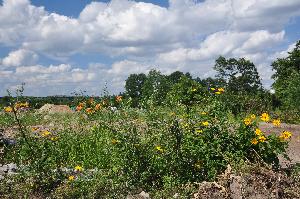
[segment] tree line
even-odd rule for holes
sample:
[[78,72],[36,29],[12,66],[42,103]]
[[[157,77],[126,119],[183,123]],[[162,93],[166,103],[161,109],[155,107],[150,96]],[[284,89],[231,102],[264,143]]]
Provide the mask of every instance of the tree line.
[[216,73],[215,77],[211,77],[203,79],[198,77],[194,78],[188,73],[184,73],[180,71],[176,71],[168,75],[164,75],[160,71],[152,70],[147,74],[142,73],[138,74],[132,74],[126,79],[125,86],[125,95],[131,98],[133,107],[140,107],[143,102],[151,100],[154,104],[159,105],[163,104],[167,98],[169,92],[184,79],[196,82],[203,87],[209,88],[223,88],[226,90],[224,100],[233,111],[237,113],[251,108],[266,109],[276,108],[293,109],[299,110],[300,104],[300,39],[292,51],[288,52],[288,56],[284,58],[278,58],[271,65],[274,72],[273,78],[274,82],[272,87],[276,93],[272,93],[263,87],[257,68],[251,61],[244,58],[226,58],[222,56],[216,59],[214,67]]

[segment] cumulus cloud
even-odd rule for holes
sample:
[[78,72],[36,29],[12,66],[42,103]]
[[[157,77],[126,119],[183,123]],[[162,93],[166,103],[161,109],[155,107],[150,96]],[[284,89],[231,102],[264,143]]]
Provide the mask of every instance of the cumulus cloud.
[[78,18],[72,18],[65,16],[46,12],[45,8],[32,6],[28,0],[4,0],[0,10],[0,43],[13,46],[18,45],[40,52],[53,57],[66,57],[73,54],[85,52],[94,52],[105,53],[111,56],[127,54],[142,55],[166,51],[176,47],[186,47],[195,43],[195,39],[205,37],[210,34],[226,29],[233,30],[238,32],[243,31],[269,30],[273,32],[279,32],[292,17],[300,14],[300,3],[296,0],[292,0],[288,2],[278,1],[254,0],[247,1],[229,0],[208,0],[197,3],[191,0],[170,0],[170,7],[166,8],[149,3],[137,2],[125,0],[113,0],[109,3],[95,2],[90,3],[83,9]]
[[[251,59],[258,66],[263,79],[270,81],[270,62],[276,56],[284,56],[286,51],[275,47],[281,46],[286,38],[285,27],[292,19],[300,15],[300,0],[285,1],[279,0],[250,0],[246,1],[236,0],[208,0],[204,1],[186,0],[169,0],[169,7],[163,7],[149,3],[126,0],[112,0],[108,3],[98,2],[93,2],[87,5],[82,10],[77,18],[47,12],[46,8],[33,6],[29,0],[3,0],[0,6],[0,45],[14,50],[0,60],[0,82],[6,82],[5,87],[21,82],[28,82],[34,87],[40,86],[45,93],[45,86],[58,85],[67,93],[72,89],[86,86],[95,93],[98,85],[109,81],[112,91],[120,91],[127,76],[132,73],[146,72],[151,68],[156,68],[168,73],[177,70],[188,72],[205,77],[213,74],[212,68],[215,58],[221,55],[228,57],[245,57]],[[79,54],[83,56],[89,53],[96,53],[110,57],[112,64],[100,63],[91,64],[87,67],[77,66],[71,58]],[[44,56],[51,60],[59,60],[61,64],[53,65],[48,65],[37,62]],[[47,88],[48,93],[62,90],[57,87]],[[278,50],[274,52],[273,48]]]
[[14,67],[23,65],[31,65],[36,63],[38,59],[38,55],[32,51],[23,49],[18,49],[20,50],[13,51],[9,53],[7,57],[3,58],[2,63],[3,66],[6,67]]

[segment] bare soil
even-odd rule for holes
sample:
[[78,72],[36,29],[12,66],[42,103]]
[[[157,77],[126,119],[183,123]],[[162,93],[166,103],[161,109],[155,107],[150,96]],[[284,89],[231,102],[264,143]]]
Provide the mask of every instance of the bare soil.
[[288,151],[287,150],[288,155],[291,160],[291,162],[288,161],[281,157],[280,160],[282,166],[285,167],[286,167],[290,164],[300,163],[300,125],[288,124],[283,123],[279,126],[281,127],[274,127],[272,124],[268,123],[260,123],[259,128],[268,135],[274,133],[277,135],[280,135],[284,130],[292,132],[292,136],[290,141]]

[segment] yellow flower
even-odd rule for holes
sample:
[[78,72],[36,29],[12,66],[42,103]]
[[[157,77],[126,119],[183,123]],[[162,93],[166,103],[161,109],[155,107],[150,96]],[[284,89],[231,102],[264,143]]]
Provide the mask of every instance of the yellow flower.
[[289,139],[292,135],[292,133],[288,131],[283,131],[281,135],[278,137],[282,140]]
[[197,91],[197,90],[198,89],[194,88],[190,91],[194,92]]
[[218,95],[222,93],[218,91],[214,93],[217,94],[218,94]]
[[36,127],[32,127],[31,129],[32,131],[36,131],[40,128]]
[[9,107],[5,107],[4,110],[6,112],[12,112],[13,110],[11,106],[7,106]]
[[75,172],[78,172],[76,171],[80,172],[84,169],[80,166],[78,164],[75,168]]
[[274,126],[280,126],[281,122],[280,119],[274,119],[272,122]]
[[68,177],[69,182],[70,181],[74,181],[75,177],[75,176],[72,175]]
[[261,130],[257,128],[255,131],[255,134],[258,136],[262,135],[262,131]]
[[115,139],[114,139],[110,142],[113,144],[117,144],[121,141],[119,141]]
[[258,142],[256,138],[255,138],[251,140],[251,144],[255,145],[259,143]]
[[201,115],[207,115],[207,113],[203,111],[202,113],[201,111]]
[[255,114],[251,114],[250,117],[253,121],[256,117],[256,115]]
[[204,131],[201,129],[196,129],[196,131],[195,129],[196,133],[202,133]]
[[54,136],[56,137],[53,137],[49,138],[53,141],[57,141],[58,139],[58,137]]
[[202,123],[203,126],[208,126],[209,124],[209,122],[207,121],[205,121],[203,122]]
[[261,142],[265,142],[266,141],[266,137],[262,135],[260,136],[259,136],[258,140]]
[[212,92],[213,91],[217,90],[215,88],[211,88]]
[[46,137],[52,134],[50,133],[52,132],[47,131],[49,130],[44,130],[41,135],[44,137]]
[[249,126],[252,122],[250,118],[245,118],[244,120],[244,124],[247,126]]
[[183,124],[183,128],[189,128],[189,124],[187,123],[183,123],[182,126]]
[[162,147],[158,145],[158,146],[155,147],[155,149],[159,152],[163,152],[163,151]]
[[271,119],[270,118],[269,114],[265,113],[263,113],[260,117],[262,121],[267,122]]
[[218,88],[219,93],[220,92],[224,92],[225,91],[224,88]]

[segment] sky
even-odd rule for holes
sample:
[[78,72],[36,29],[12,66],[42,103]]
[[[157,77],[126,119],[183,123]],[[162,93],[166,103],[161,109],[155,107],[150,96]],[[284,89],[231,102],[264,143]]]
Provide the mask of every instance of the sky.
[[37,96],[66,95],[76,92],[86,91],[90,95],[101,95],[106,88],[112,94],[123,92],[126,78],[132,73],[147,73],[152,69],[160,70],[164,74],[169,74],[177,70],[191,73],[193,77],[207,78],[215,76],[213,68],[215,59],[221,56],[238,58],[243,57],[251,60],[257,67],[264,86],[270,90],[273,81],[270,77],[273,73],[271,63],[278,58],[286,57],[294,47],[300,35],[300,0],[294,0],[283,1],[279,0],[143,0],[100,0],[96,1],[86,0],[0,0],[0,96],[7,95],[7,89],[13,92],[23,83],[25,83],[25,95]]

